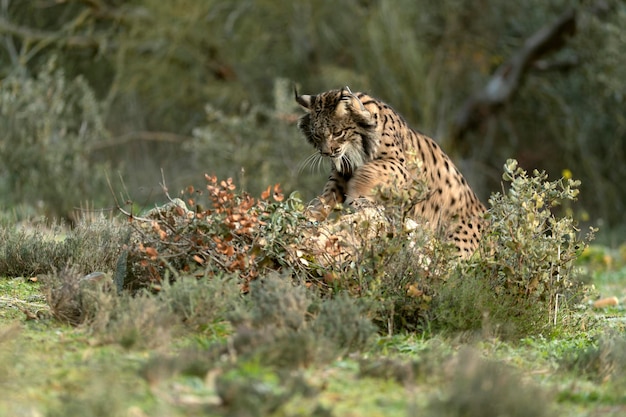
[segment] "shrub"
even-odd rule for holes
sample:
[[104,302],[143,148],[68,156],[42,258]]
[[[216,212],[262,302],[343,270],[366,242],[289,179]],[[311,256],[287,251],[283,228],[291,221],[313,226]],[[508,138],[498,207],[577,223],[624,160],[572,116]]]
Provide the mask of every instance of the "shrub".
[[72,80],[67,79],[62,71],[55,69],[55,60],[51,59],[35,78],[28,77],[24,72],[16,70],[0,83],[0,145],[0,174],[3,203],[10,206],[26,203],[34,205],[43,204],[45,215],[75,220],[74,209],[86,201],[102,203],[102,196],[106,195],[104,176],[104,164],[91,159],[90,147],[107,136],[100,113],[100,106],[87,82],[80,76]]
[[47,302],[54,317],[61,322],[77,326],[92,322],[97,319],[100,313],[100,321],[106,321],[101,318],[103,314],[108,314],[110,310],[114,308],[117,301],[115,295],[105,289],[107,276],[101,277],[105,279],[93,280],[85,279],[79,271],[72,267],[68,267],[48,275],[44,281],[44,285]]
[[184,275],[174,282],[165,282],[158,294],[159,300],[167,306],[171,312],[175,316],[187,327],[193,330],[200,331],[210,330],[212,324],[223,321],[241,302],[241,294],[238,280],[236,275],[232,274],[209,278],[205,277],[200,279],[194,276]]
[[84,326],[100,344],[117,343],[126,348],[156,348],[168,341],[176,321],[174,316],[163,303],[155,297],[145,292],[134,295],[127,293],[117,294],[110,276],[103,274],[85,277],[74,268],[69,267],[48,276],[44,282],[45,294],[53,316],[60,321],[75,326]]
[[538,417],[548,415],[547,396],[542,390],[525,381],[511,369],[500,363],[483,359],[476,353],[469,350],[463,350],[455,361],[453,374],[449,376],[450,380],[444,397],[435,399],[431,402],[427,415],[437,416],[492,417],[504,416],[517,417]]
[[127,225],[104,219],[98,219],[93,221],[81,220],[71,230],[58,223],[48,227],[38,225],[30,229],[19,229],[14,227],[0,228],[0,275],[13,277],[22,276],[28,277],[40,274],[49,274],[67,267],[72,267],[78,273],[86,274],[97,271],[113,271],[123,246],[127,243],[130,230]]
[[161,208],[154,209],[144,217],[134,219],[135,232],[128,249],[121,279],[125,287],[133,289],[154,285],[158,285],[181,272],[198,274],[209,277],[226,273],[237,272],[241,279],[242,290],[246,291],[250,281],[257,278],[263,271],[280,269],[284,265],[298,267],[290,262],[293,242],[299,239],[295,226],[302,218],[301,210],[302,204],[296,195],[284,198],[278,185],[266,188],[259,200],[244,192],[235,192],[236,187],[231,179],[219,181],[216,177],[206,175],[206,190],[197,190],[190,186],[183,196],[193,211],[187,209],[184,201],[178,199]]
[[[206,190],[187,189],[184,196],[193,212],[180,200],[173,200],[168,206],[153,210],[143,218],[134,218],[135,230],[126,253],[122,258],[123,286],[132,289],[148,286],[159,287],[182,273],[208,278],[225,274],[237,274],[242,291],[247,292],[251,283],[265,276],[268,271],[288,271],[297,282],[315,286],[326,295],[346,293],[361,300],[374,322],[387,332],[425,330],[433,326],[453,330],[489,329],[510,336],[547,332],[571,311],[581,292],[582,284],[576,280],[574,262],[585,246],[571,217],[556,217],[553,211],[561,202],[575,199],[579,183],[570,179],[549,182],[545,173],[535,172],[531,177],[512,160],[505,165],[504,179],[511,184],[506,194],[493,194],[487,216],[488,225],[476,255],[465,262],[457,259],[448,244],[442,243],[437,235],[407,218],[408,209],[425,193],[418,177],[410,193],[381,189],[381,196],[392,209],[364,206],[355,213],[314,225],[301,216],[302,204],[294,195],[284,199],[278,186],[268,187],[259,199],[237,192],[232,180],[222,181],[207,175]],[[281,304],[274,300],[266,303],[274,308]]]
[[504,167],[503,179],[511,184],[505,194],[495,193],[490,200],[491,207],[487,215],[489,224],[484,234],[477,254],[467,262],[460,263],[442,290],[442,295],[438,302],[437,320],[442,326],[460,330],[476,329],[481,326],[495,326],[501,334],[522,335],[549,332],[560,318],[566,317],[582,292],[582,283],[576,280],[575,260],[582,252],[593,231],[583,241],[570,217],[556,217],[553,209],[564,201],[576,199],[580,181],[565,179],[549,182],[546,173],[535,171],[532,176],[517,166],[517,161],[509,160]]
[[238,353],[258,358],[267,366],[277,365],[283,367],[294,368],[317,362],[325,362],[364,348],[369,341],[374,331],[374,327],[354,300],[347,297],[339,297],[335,299],[324,299],[302,286],[295,286],[290,277],[272,274],[251,283],[247,308],[233,315],[229,319],[237,330],[233,338],[233,344]]

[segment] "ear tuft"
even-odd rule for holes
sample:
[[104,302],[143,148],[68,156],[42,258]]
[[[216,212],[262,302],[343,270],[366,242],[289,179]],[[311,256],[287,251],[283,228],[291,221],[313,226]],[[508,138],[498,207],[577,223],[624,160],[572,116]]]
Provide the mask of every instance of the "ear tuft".
[[294,93],[296,102],[301,105],[304,109],[310,110],[312,101],[312,96],[310,95],[299,95],[297,91],[297,89],[294,84]]

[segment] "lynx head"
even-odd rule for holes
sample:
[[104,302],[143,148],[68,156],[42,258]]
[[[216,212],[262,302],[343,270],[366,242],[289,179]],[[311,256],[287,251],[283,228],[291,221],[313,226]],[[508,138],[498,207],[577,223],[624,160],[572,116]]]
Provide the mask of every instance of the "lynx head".
[[360,99],[347,87],[340,90],[333,90],[316,95],[299,95],[295,91],[295,100],[308,112],[299,119],[298,126],[309,142],[318,150],[320,155],[330,158],[337,171],[344,173],[350,173],[374,157],[378,142],[376,132],[376,119],[364,106]]

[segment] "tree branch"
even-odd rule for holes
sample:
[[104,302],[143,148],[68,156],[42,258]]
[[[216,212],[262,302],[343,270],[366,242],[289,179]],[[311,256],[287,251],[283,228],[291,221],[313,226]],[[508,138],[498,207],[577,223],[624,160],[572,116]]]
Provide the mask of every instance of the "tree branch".
[[574,9],[570,9],[557,18],[554,22],[541,28],[526,40],[523,46],[508,61],[501,65],[483,88],[471,96],[463,105],[456,116],[452,131],[452,141],[460,141],[468,132],[477,128],[487,119],[498,111],[504,103],[508,102],[519,89],[528,70],[534,66],[541,67],[541,64],[537,65],[540,58],[563,47],[570,36],[574,35],[576,28],[576,14]]

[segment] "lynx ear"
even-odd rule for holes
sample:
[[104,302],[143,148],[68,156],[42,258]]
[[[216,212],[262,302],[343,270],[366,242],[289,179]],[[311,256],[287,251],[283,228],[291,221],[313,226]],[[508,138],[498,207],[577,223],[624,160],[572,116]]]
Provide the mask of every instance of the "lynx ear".
[[294,93],[296,102],[306,109],[309,110],[311,109],[312,97],[311,95],[299,95],[297,91],[297,89],[294,85]]
[[371,114],[366,109],[358,97],[354,94],[353,94],[348,86],[345,86],[341,91],[341,96],[339,105],[337,107],[337,113],[340,117],[344,115],[349,111],[355,113],[368,120],[371,118]]

